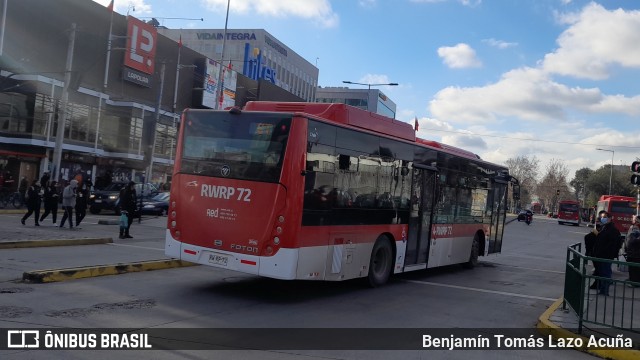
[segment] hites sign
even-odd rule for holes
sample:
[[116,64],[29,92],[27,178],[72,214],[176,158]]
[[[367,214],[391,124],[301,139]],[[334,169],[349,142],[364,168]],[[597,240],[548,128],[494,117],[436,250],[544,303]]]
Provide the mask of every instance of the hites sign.
[[266,62],[260,51],[257,48],[258,52],[254,57],[251,53],[250,43],[245,43],[245,47],[243,67],[243,75],[244,75],[254,80],[264,79],[276,84],[276,71],[271,68],[266,66]]

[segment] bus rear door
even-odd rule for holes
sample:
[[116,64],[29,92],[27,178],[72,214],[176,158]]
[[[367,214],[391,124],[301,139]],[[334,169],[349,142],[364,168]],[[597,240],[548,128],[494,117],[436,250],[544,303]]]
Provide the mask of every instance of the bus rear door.
[[405,258],[405,271],[409,270],[414,266],[425,268],[428,258],[433,210],[437,172],[435,168],[418,164],[414,164],[412,187],[411,212],[410,213],[407,247]]

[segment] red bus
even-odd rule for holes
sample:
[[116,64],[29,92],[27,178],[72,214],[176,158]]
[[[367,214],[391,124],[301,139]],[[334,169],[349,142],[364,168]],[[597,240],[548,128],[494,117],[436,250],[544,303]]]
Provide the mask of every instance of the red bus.
[[535,214],[540,214],[542,213],[542,209],[541,204],[537,202],[533,202],[531,205],[531,211]]
[[557,218],[560,225],[567,223],[572,225],[579,226],[580,222],[580,204],[578,201],[570,200],[561,200],[558,204],[558,214]]
[[415,132],[409,124],[342,104],[308,103],[249,102],[244,109],[233,108],[225,111],[187,109],[182,115],[171,189],[165,252],[168,256],[200,264],[273,278],[339,281],[356,278],[367,278],[373,287],[385,283],[392,274],[459,263],[472,267],[477,264],[478,257],[501,251],[509,181],[516,182],[505,167],[484,161],[471,152],[415,137]]
[[596,216],[600,211],[605,210],[609,213],[617,229],[620,231],[621,235],[625,237],[632,222],[632,216],[636,214],[636,199],[633,197],[610,195],[602,195],[598,202]]

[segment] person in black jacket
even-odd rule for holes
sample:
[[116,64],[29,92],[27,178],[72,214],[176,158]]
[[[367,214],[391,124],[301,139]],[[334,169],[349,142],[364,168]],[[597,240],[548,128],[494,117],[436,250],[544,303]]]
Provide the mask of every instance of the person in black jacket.
[[49,181],[49,185],[45,187],[44,194],[44,212],[40,218],[41,223],[51,212],[53,224],[56,224],[57,217],[57,213],[60,196],[56,180],[51,180],[53,181]]
[[86,215],[87,206],[88,204],[89,190],[86,182],[83,182],[78,188],[76,192],[76,203],[75,208],[76,214],[76,227],[78,227]]
[[640,287],[640,218],[634,216],[633,222],[626,236],[625,247],[626,258],[627,262],[637,263],[639,266],[629,266],[629,281],[635,282],[639,284],[629,284],[630,287]]
[[120,200],[120,210],[127,212],[128,223],[126,228],[120,231],[120,238],[133,238],[129,233],[130,228],[133,221],[134,215],[137,209],[137,204],[136,199],[137,199],[135,187],[135,182],[130,181],[126,187],[121,192],[119,202]]
[[22,217],[21,221],[22,225],[25,225],[25,221],[35,212],[35,226],[39,226],[40,207],[41,203],[40,192],[40,188],[38,180],[33,180],[31,186],[27,190],[27,213]]
[[[601,229],[599,230],[594,243],[593,252],[593,256],[599,258],[612,260],[617,258],[622,244],[621,235],[614,225],[608,212],[603,211],[600,218]],[[594,261],[595,271],[594,275],[604,278],[608,278],[611,279],[612,275],[611,263],[609,262]],[[609,291],[610,281],[600,280],[598,283],[599,294],[607,296],[609,295]]]

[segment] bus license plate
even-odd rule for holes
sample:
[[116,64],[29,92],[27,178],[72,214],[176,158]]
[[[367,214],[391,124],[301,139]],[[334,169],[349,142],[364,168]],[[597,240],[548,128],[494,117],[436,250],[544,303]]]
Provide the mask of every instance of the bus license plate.
[[228,265],[228,261],[229,257],[225,255],[217,254],[210,254],[209,257],[209,263],[226,267]]

